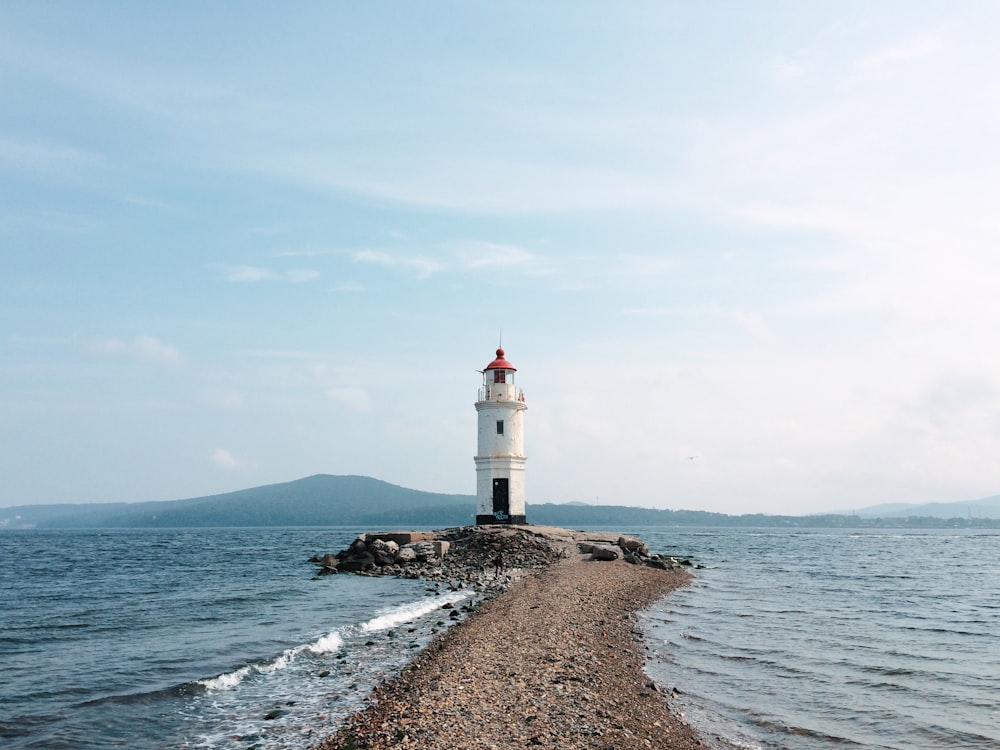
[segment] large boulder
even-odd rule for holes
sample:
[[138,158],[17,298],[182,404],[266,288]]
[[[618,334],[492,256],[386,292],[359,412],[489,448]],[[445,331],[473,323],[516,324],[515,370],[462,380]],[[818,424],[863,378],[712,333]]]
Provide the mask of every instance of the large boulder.
[[435,537],[434,532],[426,531],[392,531],[388,532],[379,532],[366,535],[367,541],[377,540],[376,539],[393,542],[402,547],[411,543],[421,541],[432,541]]
[[376,567],[375,559],[373,555],[369,553],[365,553],[360,555],[352,557],[346,560],[342,560],[339,565],[339,570],[345,572],[366,572],[372,570]]
[[672,570],[675,566],[671,560],[666,560],[659,557],[654,557],[646,560],[645,563],[648,567],[664,570]]
[[640,539],[632,537],[619,536],[617,543],[622,550],[634,553],[645,557],[649,555],[649,550],[646,544]]
[[595,545],[592,550],[591,554],[593,560],[606,561],[613,561],[619,559],[619,551],[613,547],[600,545]]
[[433,541],[417,541],[406,545],[403,547],[412,549],[416,557],[416,562],[427,562],[435,557],[435,547]]
[[369,549],[373,557],[376,564],[380,566],[390,565],[395,562],[396,556],[399,551],[399,545],[393,541],[387,541],[376,538],[369,543]]
[[417,561],[417,556],[415,551],[410,544],[400,548],[397,553],[394,560],[395,564],[407,564]]
[[327,553],[321,558],[317,558],[316,561],[321,563],[322,567],[320,568],[319,575],[325,575],[334,574],[338,572],[339,560],[335,555]]
[[365,540],[365,535],[361,534],[346,548],[337,553],[337,558],[342,562],[368,553],[368,546]]

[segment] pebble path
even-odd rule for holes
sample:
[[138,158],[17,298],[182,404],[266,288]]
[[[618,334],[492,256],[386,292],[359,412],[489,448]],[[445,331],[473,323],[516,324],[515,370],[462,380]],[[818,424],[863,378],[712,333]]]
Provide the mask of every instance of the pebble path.
[[313,750],[502,750],[538,747],[565,750],[705,749],[697,734],[668,708],[669,694],[659,690],[643,671],[644,649],[635,614],[691,578],[684,570],[663,571],[618,561],[596,561],[575,553],[525,576],[500,595],[489,600],[431,644],[398,677],[375,688],[368,707],[351,717],[340,731],[317,746]]

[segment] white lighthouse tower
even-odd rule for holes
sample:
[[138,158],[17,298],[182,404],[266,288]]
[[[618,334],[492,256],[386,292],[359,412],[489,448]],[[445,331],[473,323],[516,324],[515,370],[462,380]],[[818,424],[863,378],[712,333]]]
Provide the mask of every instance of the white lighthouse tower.
[[523,439],[523,413],[527,409],[523,392],[516,389],[514,377],[516,368],[506,360],[504,350],[498,347],[495,358],[483,371],[483,383],[475,407],[478,413],[478,451],[475,458],[477,477],[477,501],[476,524],[522,524],[526,522],[525,509],[525,462]]

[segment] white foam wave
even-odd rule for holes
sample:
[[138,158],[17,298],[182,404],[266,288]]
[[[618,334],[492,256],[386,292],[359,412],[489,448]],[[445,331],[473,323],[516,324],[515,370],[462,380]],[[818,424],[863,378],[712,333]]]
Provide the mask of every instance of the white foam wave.
[[250,674],[251,670],[251,666],[245,666],[231,672],[222,674],[213,678],[202,680],[197,680],[196,684],[202,685],[207,691],[229,690],[233,689],[241,683],[246,676]]
[[[196,681],[208,691],[230,691],[235,689],[251,675],[269,675],[286,669],[304,652],[319,656],[335,652],[344,646],[344,637],[340,631],[333,631],[308,644],[300,645],[287,649],[272,659],[247,665],[215,677]],[[446,603],[457,603],[473,595],[468,591],[457,591],[429,597],[388,608],[354,629],[349,627],[348,631],[371,633],[388,629],[410,622],[441,608]]]
[[209,679],[197,680],[196,684],[203,686],[207,691],[214,691],[233,690],[251,674],[269,674],[286,669],[300,654],[307,651],[312,654],[320,655],[337,651],[343,644],[343,640],[340,634],[335,631],[321,637],[312,643],[296,646],[285,650],[278,656],[271,660],[244,666],[240,668]]
[[469,597],[472,592],[449,592],[449,593],[419,600],[390,608],[379,615],[361,625],[361,632],[372,632],[388,629],[409,622],[438,609],[447,603],[456,603]]
[[340,634],[336,632],[333,632],[320,638],[316,641],[307,647],[313,654],[322,654],[335,652],[343,646],[344,642]]

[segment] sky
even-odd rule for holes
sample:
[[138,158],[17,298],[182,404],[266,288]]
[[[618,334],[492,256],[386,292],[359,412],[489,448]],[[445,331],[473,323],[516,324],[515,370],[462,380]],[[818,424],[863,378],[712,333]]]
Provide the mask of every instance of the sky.
[[366,475],[420,490],[474,495],[478,374],[501,341],[526,396],[527,503],[575,501],[737,513],[808,514],[892,502],[964,501],[1000,493],[1000,50],[996,2],[671,2],[89,3],[0,1],[0,505],[161,500],[209,495],[325,473]]

